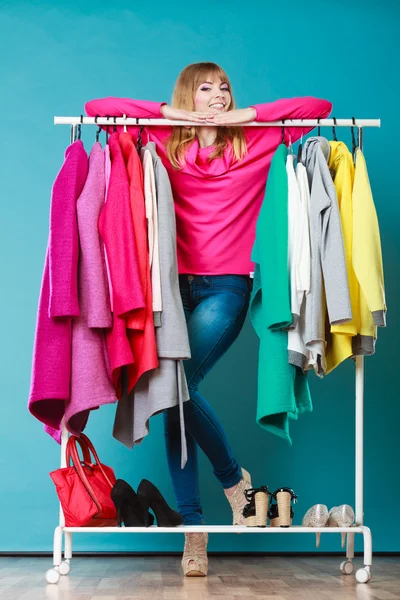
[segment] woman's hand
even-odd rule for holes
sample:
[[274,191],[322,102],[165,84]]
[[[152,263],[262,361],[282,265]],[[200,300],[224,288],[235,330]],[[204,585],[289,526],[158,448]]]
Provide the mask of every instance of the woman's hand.
[[229,125],[245,123],[254,121],[257,115],[256,109],[250,107],[245,109],[238,109],[230,111],[214,113],[211,118],[209,117],[206,118],[206,122],[211,124],[220,125]]
[[203,123],[207,121],[207,119],[214,116],[214,112],[199,112],[184,110],[186,109],[175,108],[169,105],[161,105],[160,111],[164,118],[172,120],[192,121],[198,123]]

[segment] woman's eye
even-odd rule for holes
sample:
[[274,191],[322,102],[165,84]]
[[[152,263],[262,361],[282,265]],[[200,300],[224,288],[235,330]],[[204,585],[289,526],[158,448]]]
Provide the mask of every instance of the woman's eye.
[[[212,88],[208,87],[203,87],[199,89],[201,89],[201,91],[208,91]],[[229,92],[229,88],[221,88],[221,91],[228,92]]]

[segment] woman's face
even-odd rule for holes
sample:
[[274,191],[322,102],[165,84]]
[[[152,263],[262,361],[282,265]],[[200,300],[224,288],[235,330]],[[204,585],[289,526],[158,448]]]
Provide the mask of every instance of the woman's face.
[[222,112],[227,111],[231,103],[231,96],[228,83],[223,82],[219,79],[214,79],[208,76],[208,80],[201,83],[198,87],[195,93],[194,102],[195,106],[193,111],[202,112]]

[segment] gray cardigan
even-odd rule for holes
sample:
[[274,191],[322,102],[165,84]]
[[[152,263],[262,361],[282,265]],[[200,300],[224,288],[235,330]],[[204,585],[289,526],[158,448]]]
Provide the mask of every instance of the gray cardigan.
[[325,354],[326,341],[325,330],[326,307],[330,324],[340,324],[352,320],[352,314],[342,230],[337,198],[335,188],[327,162],[330,152],[329,141],[322,137],[311,137],[305,143],[302,155],[302,161],[306,168],[310,187],[310,231],[311,253],[311,289],[306,298],[306,326],[305,339],[306,347],[318,356],[319,371],[322,375],[326,371]]
[[165,168],[156,152],[154,143],[150,142],[140,152],[150,152],[154,168],[158,209],[159,252],[160,260],[162,303],[163,308],[160,326],[156,327],[156,341],[159,367],[142,375],[134,389],[129,395],[124,394],[118,403],[113,433],[114,437],[130,448],[140,443],[149,432],[149,420],[151,416],[178,404],[180,408],[182,469],[187,459],[187,454],[183,412],[183,402],[189,399],[189,394],[182,360],[191,358],[189,341],[185,317],[179,287],[176,247],[176,226],[174,204],[170,182]]

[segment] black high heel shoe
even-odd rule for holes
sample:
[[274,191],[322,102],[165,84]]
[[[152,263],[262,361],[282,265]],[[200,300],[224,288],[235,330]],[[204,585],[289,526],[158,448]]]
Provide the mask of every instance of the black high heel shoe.
[[183,517],[177,512],[170,508],[160,492],[150,481],[143,479],[139,485],[137,492],[137,494],[140,499],[142,505],[146,511],[147,516],[149,506],[157,518],[157,526],[162,527],[175,527],[183,524]]
[[117,512],[117,523],[120,528],[123,522],[126,527],[148,527],[154,523],[154,519],[153,515],[149,514],[147,508],[143,506],[140,499],[130,485],[125,481],[119,478],[115,483],[111,491],[111,498],[115,505]]

